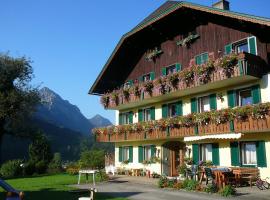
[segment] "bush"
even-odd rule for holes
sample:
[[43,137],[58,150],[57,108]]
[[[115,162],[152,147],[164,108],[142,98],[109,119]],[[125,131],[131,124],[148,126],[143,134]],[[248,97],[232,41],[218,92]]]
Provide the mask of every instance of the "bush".
[[234,188],[230,185],[228,185],[224,187],[220,192],[221,195],[225,197],[232,196],[236,194],[236,192],[235,188]]
[[199,182],[194,180],[189,180],[187,179],[183,181],[183,188],[187,190],[196,190],[196,189],[199,184]]
[[217,188],[216,184],[212,184],[210,185],[209,185],[205,188],[204,189],[205,192],[213,194],[211,193],[214,193],[218,192],[218,186]]
[[183,183],[181,182],[175,182],[173,186],[174,189],[182,189],[183,187]]
[[158,186],[159,188],[163,188],[168,186],[168,180],[165,176],[161,176],[158,182]]
[[37,162],[35,165],[35,173],[40,174],[41,174],[45,173],[47,169],[47,165],[46,161],[42,161],[44,160]]
[[35,163],[30,161],[24,165],[24,175],[26,175],[30,176],[34,174],[35,172]]
[[79,163],[81,169],[82,168],[99,169],[100,169],[104,168],[105,162],[105,156],[104,151],[100,150],[93,150],[91,151],[86,151],[82,152]]
[[20,165],[22,164],[22,160],[12,160],[8,161],[1,166],[0,173],[2,177],[7,178],[13,178],[19,176],[21,176],[22,175],[23,169]]
[[66,167],[66,172],[71,175],[77,175],[79,171],[79,165],[76,163],[69,163]]

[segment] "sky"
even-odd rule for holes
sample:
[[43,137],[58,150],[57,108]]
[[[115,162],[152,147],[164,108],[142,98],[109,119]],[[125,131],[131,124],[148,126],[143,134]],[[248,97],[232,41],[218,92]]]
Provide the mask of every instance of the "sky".
[[[99,102],[99,97],[88,95],[88,91],[123,34],[127,32],[135,26],[147,16],[167,0],[54,0],[0,0],[1,9],[0,14],[0,53],[7,53],[15,57],[25,56],[31,59],[35,77],[32,82],[33,86],[48,87],[73,104],[78,106],[83,114],[88,118],[92,117],[96,114],[100,114],[114,122],[114,112],[103,109]],[[230,0],[231,4],[231,10],[270,18],[270,0]],[[210,6],[218,0],[187,0],[191,2]]]

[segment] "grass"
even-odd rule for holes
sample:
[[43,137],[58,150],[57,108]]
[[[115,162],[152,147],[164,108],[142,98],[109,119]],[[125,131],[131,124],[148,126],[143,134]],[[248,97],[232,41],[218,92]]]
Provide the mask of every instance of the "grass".
[[[64,200],[76,200],[82,196],[88,196],[90,192],[84,193],[74,193],[68,192],[75,189],[67,186],[67,185],[76,184],[78,177],[66,174],[58,174],[56,175],[48,175],[36,177],[26,178],[11,179],[6,181],[12,186],[17,189],[25,192],[26,200]],[[115,198],[102,195],[98,193],[97,196],[97,200],[128,200],[124,198]],[[0,193],[0,199],[4,199],[5,194],[2,190]],[[85,177],[82,177],[81,183],[85,182]],[[88,178],[91,180],[91,177]]]

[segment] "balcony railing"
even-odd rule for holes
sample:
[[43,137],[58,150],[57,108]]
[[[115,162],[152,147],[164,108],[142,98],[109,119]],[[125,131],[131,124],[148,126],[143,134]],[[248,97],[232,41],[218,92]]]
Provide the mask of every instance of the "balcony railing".
[[112,126],[104,128],[94,129],[95,138],[99,142],[112,142],[133,141],[154,140],[158,140],[180,138],[191,136],[201,136],[205,135],[218,134],[258,132],[265,132],[270,131],[270,103],[264,103],[251,106],[239,107],[231,109],[227,109],[216,111],[212,111],[205,113],[199,113],[186,116],[182,116],[174,118],[163,119],[154,121],[137,123],[128,125]]
[[174,74],[158,78],[152,81],[144,83],[135,84],[132,86],[116,90],[111,93],[106,94],[101,97],[101,102],[105,108],[110,109],[118,109],[118,110],[130,108],[172,99],[176,97],[186,96],[213,89],[237,85],[254,80],[256,80],[262,76],[265,72],[265,63],[260,57],[246,53],[241,53],[237,55],[234,54],[209,62],[203,65],[190,67]]

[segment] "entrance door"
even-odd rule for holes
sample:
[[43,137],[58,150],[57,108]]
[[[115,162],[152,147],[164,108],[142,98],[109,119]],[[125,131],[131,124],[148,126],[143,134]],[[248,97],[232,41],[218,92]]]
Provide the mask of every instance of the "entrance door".
[[175,141],[171,142],[168,142],[163,145],[162,164],[162,173],[168,176],[178,176],[178,171],[177,169],[183,159],[184,154],[183,151],[185,144],[184,144],[180,142]]

